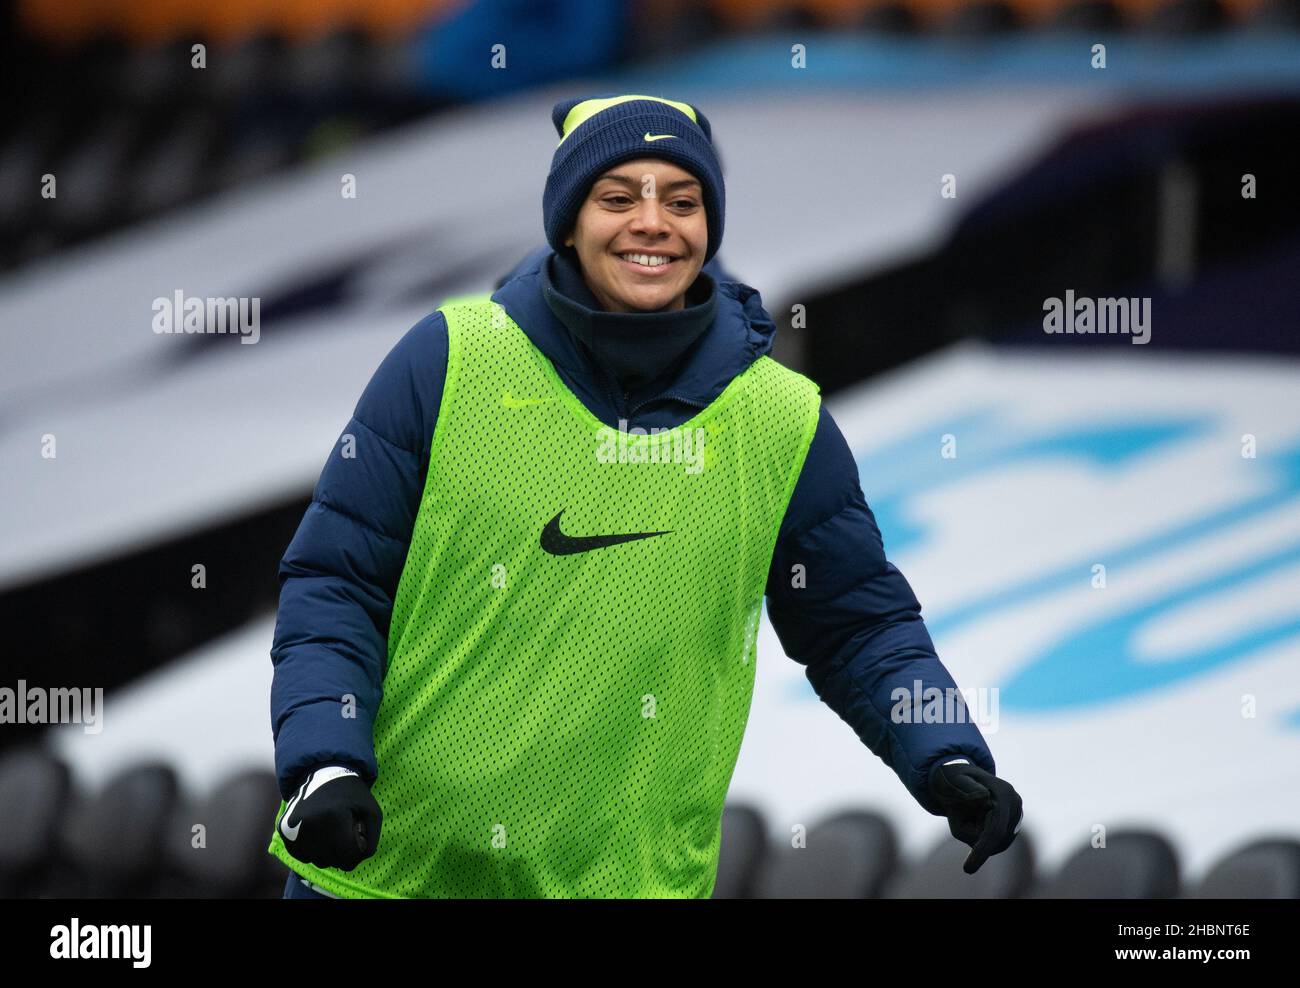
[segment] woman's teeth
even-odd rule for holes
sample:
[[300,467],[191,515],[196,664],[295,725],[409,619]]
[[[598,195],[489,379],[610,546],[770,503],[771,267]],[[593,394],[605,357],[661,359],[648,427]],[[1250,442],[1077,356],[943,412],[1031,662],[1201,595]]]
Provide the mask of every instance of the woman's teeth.
[[625,260],[651,267],[657,267],[669,263],[673,259],[666,257],[653,255],[639,254],[621,254],[620,257]]

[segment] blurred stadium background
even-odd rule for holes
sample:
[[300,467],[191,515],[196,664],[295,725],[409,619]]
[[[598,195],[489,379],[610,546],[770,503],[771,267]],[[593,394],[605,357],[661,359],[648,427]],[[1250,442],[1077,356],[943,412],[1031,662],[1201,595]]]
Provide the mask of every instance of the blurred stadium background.
[[[915,586],[942,659],[962,687],[999,689],[1000,704],[984,735],[1027,806],[1022,837],[972,879],[959,871],[965,852],[817,697],[764,620],[754,706],[728,802],[717,896],[1300,896],[1300,5],[1300,0],[969,0],[450,3],[427,0],[27,0],[3,5],[0,68],[11,111],[0,125],[0,619],[8,630],[2,686],[104,688],[103,730],[0,724],[0,895],[278,896],[286,873],[265,851],[277,803],[268,712],[277,569],[328,452],[374,367],[412,324],[451,294],[489,289],[542,238],[540,195],[555,140],[548,109],[566,94],[637,91],[698,102],[712,119],[729,187],[724,267],[759,290],[780,328],[776,357],[817,379],[853,449],[890,555]],[[151,332],[151,301],[183,294],[261,298],[261,340]],[[1043,301],[1065,295],[1152,299],[1151,339],[1043,333]],[[207,853],[190,850],[194,823],[208,828]],[[806,851],[789,849],[794,826],[810,828]],[[43,435],[58,436],[58,459],[40,456]],[[357,198],[340,197],[341,175],[356,175]],[[191,566],[202,563],[208,586],[191,588]],[[1090,849],[1100,826],[1111,854]]]

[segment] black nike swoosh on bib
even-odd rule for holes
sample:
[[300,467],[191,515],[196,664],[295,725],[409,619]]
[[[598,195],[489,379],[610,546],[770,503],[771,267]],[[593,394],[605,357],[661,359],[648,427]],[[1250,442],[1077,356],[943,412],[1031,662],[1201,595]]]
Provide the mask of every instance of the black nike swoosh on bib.
[[546,524],[541,534],[540,543],[541,548],[548,553],[556,555],[574,554],[622,543],[671,533],[667,531],[587,536],[573,536],[563,533],[559,527],[564,508]]

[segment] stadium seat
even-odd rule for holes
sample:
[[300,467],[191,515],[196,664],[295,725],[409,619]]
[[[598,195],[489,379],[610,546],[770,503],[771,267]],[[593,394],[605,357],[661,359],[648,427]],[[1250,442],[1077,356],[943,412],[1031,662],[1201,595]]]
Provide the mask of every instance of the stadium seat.
[[1300,30],[1300,0],[1264,0],[1254,8],[1248,25],[1254,30],[1267,32]]
[[142,129],[140,121],[125,113],[116,113],[92,128],[80,142],[51,166],[50,172],[57,176],[57,197],[52,200],[51,219],[58,230],[80,235],[96,232],[120,220],[125,210],[124,192],[131,159]]
[[89,897],[147,897],[161,864],[159,850],[165,826],[178,798],[179,788],[175,772],[165,764],[151,762],[132,766],[115,776],[98,795],[79,800],[77,806],[66,814],[59,834],[61,867],[41,891],[42,895],[75,895]]
[[56,105],[65,105],[70,102],[91,103],[115,102],[126,90],[124,82],[130,48],[124,39],[110,31],[97,32],[80,47],[68,47],[58,51],[56,58],[61,64],[62,71],[56,71],[50,81],[55,85],[41,95]]
[[917,864],[904,868],[887,883],[882,897],[898,899],[965,899],[1020,898],[1030,890],[1034,874],[1034,851],[1028,833],[1023,830],[1007,850],[991,857],[972,876],[963,872],[963,865],[971,850],[967,844],[946,836]]
[[[283,888],[287,869],[266,852],[280,799],[273,772],[254,768],[228,777],[207,798],[179,803],[169,817],[163,842],[163,856],[166,872],[154,885],[153,895],[216,898],[278,897]],[[195,846],[195,825],[203,825],[201,846]]]
[[976,36],[994,34],[1013,30],[1020,26],[1020,19],[1015,9],[1003,0],[973,0],[960,6],[942,25],[944,30],[949,34],[959,36]]
[[205,70],[194,67],[192,46],[203,39],[194,37],[174,39],[154,45],[133,50],[127,59],[123,74],[124,100],[132,105],[143,108],[162,103],[171,106],[181,106],[202,98],[209,77]]
[[1148,31],[1165,34],[1186,34],[1211,31],[1222,28],[1228,24],[1228,14],[1219,0],[1169,0],[1158,7],[1145,25]]
[[247,129],[240,134],[223,159],[213,166],[211,183],[214,188],[221,189],[239,185],[256,179],[288,164],[293,160],[294,150],[287,140],[270,130]]
[[91,878],[85,855],[77,851],[78,847],[90,838],[88,807],[92,801],[74,785],[65,802],[64,810],[56,822],[52,835],[55,845],[55,854],[48,867],[43,870],[28,887],[28,898],[82,898],[92,895]]
[[41,188],[41,178],[54,143],[56,124],[49,118],[27,124],[13,132],[0,148],[0,239],[0,250],[9,255],[20,239],[46,219],[52,210],[51,201],[32,194],[32,190]]
[[1108,0],[1070,0],[1049,16],[1048,28],[1060,30],[1119,29],[1122,25],[1123,19],[1118,8]]
[[785,0],[714,0],[710,5],[717,14],[719,23],[728,34],[776,32],[786,30],[816,30],[820,24],[820,19],[815,12],[806,5]]
[[207,75],[208,89],[213,99],[225,103],[235,103],[242,100],[252,105],[265,105],[283,97],[286,89],[288,69],[288,54],[284,39],[269,32],[252,36],[230,47],[209,47],[207,55]]
[[878,814],[862,811],[849,811],[830,818],[810,828],[806,835],[806,846],[797,848],[784,841],[768,849],[755,884],[755,898],[877,898],[884,884],[894,871],[898,856],[896,836],[889,822]]
[[716,899],[750,898],[757,869],[762,859],[766,840],[764,823],[760,814],[749,806],[726,804],[722,818],[722,831],[717,878],[712,896]]
[[1221,899],[1300,899],[1300,841],[1278,838],[1256,840],[1227,855],[1213,866],[1189,897]]
[[219,126],[214,116],[200,111],[190,111],[178,115],[170,128],[141,153],[140,158],[126,179],[129,207],[134,216],[144,216],[180,204],[205,191],[204,172],[218,145]]
[[363,75],[371,64],[368,55],[368,38],[356,28],[343,28],[295,46],[286,53],[285,76],[286,86],[295,97],[305,102],[332,103],[345,98],[351,93],[362,91],[371,84]]
[[887,34],[914,34],[920,30],[921,26],[916,14],[907,4],[896,0],[885,0],[885,2],[872,4],[862,10],[853,26],[855,30],[866,33]]
[[1073,854],[1053,877],[1044,882],[1033,894],[1034,898],[1092,899],[1097,898],[1132,899],[1160,899],[1177,897],[1179,893],[1179,870],[1176,852],[1168,841],[1156,832],[1136,831],[1112,831],[1103,849],[1085,845]]
[[66,807],[71,787],[70,771],[65,764],[43,750],[31,748],[20,750],[6,756],[0,763],[0,897],[26,897],[30,888],[53,862],[57,851],[55,842],[56,824]]

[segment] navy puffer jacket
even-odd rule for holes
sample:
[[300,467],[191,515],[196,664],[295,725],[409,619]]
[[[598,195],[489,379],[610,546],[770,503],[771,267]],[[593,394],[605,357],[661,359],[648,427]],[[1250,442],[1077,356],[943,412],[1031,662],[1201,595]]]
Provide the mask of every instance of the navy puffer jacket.
[[[333,763],[353,767],[370,783],[377,777],[372,728],[382,695],[391,609],[423,490],[447,361],[446,323],[436,311],[411,328],[376,369],[343,432],[355,437],[355,457],[344,458],[337,442],[314,489],[313,500],[279,566],[280,596],[272,653],[271,715],[278,783],[287,800],[312,768]],[[935,652],[916,598],[902,574],[886,559],[877,525],[860,488],[856,463],[825,406],[779,533],[766,590],[766,610],[785,652],[802,666],[821,700],[852,727],[866,746],[889,765],[924,809],[941,816],[927,788],[928,771],[940,760],[960,756],[995,774],[994,759],[974,723],[893,723],[894,689],[956,687]],[[717,316],[658,395],[629,409],[543,297],[543,286],[551,284],[552,252],[548,246],[532,253],[504,279],[492,296],[555,366],[562,380],[599,419],[615,429],[620,418],[643,428],[678,426],[718,396],[734,376],[771,348],[776,328],[755,289],[730,279],[715,261],[704,269],[717,282]],[[792,587],[793,565],[804,565],[805,586]],[[354,697],[355,716],[341,716],[341,697]]]

